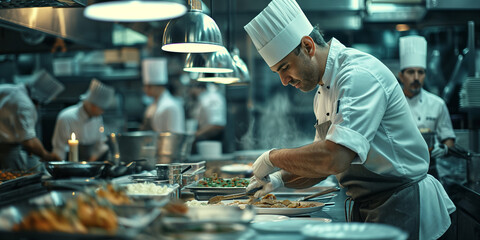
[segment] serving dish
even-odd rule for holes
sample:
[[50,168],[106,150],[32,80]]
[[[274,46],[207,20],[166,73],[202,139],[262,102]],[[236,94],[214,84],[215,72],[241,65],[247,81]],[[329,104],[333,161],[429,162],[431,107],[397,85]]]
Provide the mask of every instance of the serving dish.
[[306,224],[301,230],[301,234],[308,239],[329,240],[404,240],[408,238],[408,233],[407,233],[396,227],[384,224],[372,223],[331,223],[329,224]]
[[[224,195],[240,193],[244,193],[246,190],[246,185],[244,186],[231,187],[213,186],[203,186],[199,184],[199,182],[207,178],[203,178],[202,180],[196,181],[184,187],[187,189],[191,191],[194,195],[195,199],[201,201],[210,199],[212,197],[220,195]],[[246,181],[248,181],[248,179],[242,178],[241,179],[241,180]],[[231,180],[231,178],[225,178],[225,180]]]
[[[66,192],[52,191],[47,194],[37,197],[25,202],[8,206],[0,209],[0,236],[4,239],[132,239],[144,228],[149,225],[152,221],[158,217],[161,209],[152,207],[136,205],[135,204],[110,207],[115,214],[117,227],[113,232],[96,228],[89,228],[88,232],[64,232],[52,231],[48,232],[38,231],[14,231],[14,226],[18,224],[28,216],[43,209],[60,213],[66,211],[71,201],[76,202],[80,196],[85,196],[78,192],[74,192],[70,191]],[[72,217],[77,215],[68,215]]]
[[99,177],[105,167],[108,163],[100,162],[77,162],[59,161],[57,162],[46,162],[45,165],[46,170],[51,174],[53,178],[61,178],[82,177]]

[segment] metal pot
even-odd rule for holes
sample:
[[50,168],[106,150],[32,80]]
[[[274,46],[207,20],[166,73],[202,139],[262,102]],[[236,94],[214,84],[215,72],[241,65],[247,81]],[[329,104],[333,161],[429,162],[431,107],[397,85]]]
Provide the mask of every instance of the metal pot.
[[147,160],[140,162],[137,164],[149,170],[154,168],[156,160],[156,155],[157,133],[152,131],[135,131],[131,132],[121,133],[115,134],[113,133],[109,135],[109,143],[111,150],[113,154],[113,158],[117,164],[121,161],[126,162],[134,161],[143,159]]
[[157,149],[157,163],[175,163],[182,162],[187,159],[190,154],[192,146],[195,136],[193,135],[184,134],[169,132],[163,132],[158,134]]
[[64,161],[60,162],[46,162],[45,165],[47,171],[55,178],[60,178],[81,177],[99,177],[106,164],[107,163],[101,162],[67,162]]

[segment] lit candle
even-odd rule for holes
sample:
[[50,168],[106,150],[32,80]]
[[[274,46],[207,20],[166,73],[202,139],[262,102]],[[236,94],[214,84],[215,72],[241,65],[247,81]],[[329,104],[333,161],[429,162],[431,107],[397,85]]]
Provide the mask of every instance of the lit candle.
[[74,132],[72,132],[71,137],[71,138],[68,142],[70,148],[69,155],[69,161],[74,162],[78,162],[78,145],[79,143],[77,139],[76,141],[76,137]]

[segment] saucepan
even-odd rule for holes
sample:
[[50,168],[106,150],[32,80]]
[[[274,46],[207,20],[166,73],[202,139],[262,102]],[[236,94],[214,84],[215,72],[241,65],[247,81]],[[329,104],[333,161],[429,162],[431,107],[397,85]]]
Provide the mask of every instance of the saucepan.
[[47,170],[52,176],[54,178],[60,178],[81,177],[99,177],[105,167],[108,164],[104,162],[77,162],[59,161],[57,162],[45,162],[45,166]]

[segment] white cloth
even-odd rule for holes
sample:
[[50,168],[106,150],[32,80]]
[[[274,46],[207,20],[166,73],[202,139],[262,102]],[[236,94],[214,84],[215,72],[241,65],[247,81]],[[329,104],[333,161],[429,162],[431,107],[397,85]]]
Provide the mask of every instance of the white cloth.
[[[332,125],[328,131],[326,139],[346,147],[358,154],[352,164],[362,164],[372,172],[384,176],[409,178],[413,180],[419,179],[425,175],[428,169],[428,151],[427,146],[419,131],[416,131],[414,121],[400,86],[392,72],[374,57],[351,48],[347,48],[335,39],[332,38],[323,79],[324,85],[318,88],[314,101],[314,110],[318,123],[332,121]],[[454,211],[455,207],[440,183],[430,176],[419,182],[420,196],[420,239],[436,239],[445,232],[450,224],[450,219],[448,215]],[[410,125],[413,129],[406,129]],[[426,227],[428,225],[436,227]]]
[[226,126],[226,99],[222,94],[215,90],[208,90],[201,93],[198,98],[198,113],[197,117],[198,123],[198,130],[206,126],[211,125]]
[[0,143],[19,143],[36,137],[35,126],[38,118],[35,106],[28,95],[25,85],[2,84],[0,87]]
[[185,133],[185,115],[183,107],[180,102],[173,97],[166,88],[156,103],[156,108],[151,121],[151,125],[153,130],[159,133],[162,132],[166,132]]
[[53,152],[65,160],[67,160],[65,154],[69,148],[68,141],[71,137],[72,132],[74,132],[80,144],[85,145],[94,145],[92,155],[97,156],[109,147],[105,144],[106,138],[103,131],[104,127],[102,116],[99,116],[90,118],[83,107],[82,101],[81,103],[63,109],[58,115],[52,139]]
[[427,91],[422,89],[419,94],[411,98],[406,98],[409,105],[417,126],[419,128],[427,128],[436,133],[438,140],[442,141],[451,138],[455,139],[456,137],[452,125],[450,117],[449,112],[443,99]]
[[426,69],[427,47],[427,43],[424,37],[420,36],[411,35],[409,36],[400,37],[399,42],[400,68],[401,70],[412,67],[420,67]]
[[272,0],[265,9],[261,12],[244,27],[259,53],[270,67],[276,64],[298,46],[302,37],[309,35],[313,29],[313,27],[295,0]]

